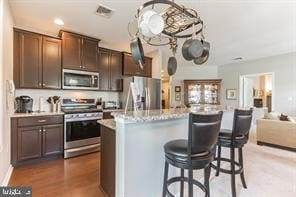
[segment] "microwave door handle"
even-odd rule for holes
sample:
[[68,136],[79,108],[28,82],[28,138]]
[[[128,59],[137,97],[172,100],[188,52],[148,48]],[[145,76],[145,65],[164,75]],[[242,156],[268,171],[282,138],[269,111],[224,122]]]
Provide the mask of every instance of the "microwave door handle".
[[148,94],[148,90],[149,89],[145,88],[145,106],[147,111],[149,107],[149,99]]
[[92,76],[92,82],[91,87],[95,87],[95,83],[94,85],[95,81],[94,76]]
[[148,92],[149,102],[149,111],[151,107],[151,99],[150,95],[151,97],[150,92],[150,88],[148,88]]

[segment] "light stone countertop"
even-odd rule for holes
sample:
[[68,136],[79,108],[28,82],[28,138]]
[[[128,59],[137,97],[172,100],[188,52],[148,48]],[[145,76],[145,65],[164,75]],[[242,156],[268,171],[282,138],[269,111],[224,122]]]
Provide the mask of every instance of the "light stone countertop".
[[13,118],[26,117],[42,116],[47,116],[60,115],[64,115],[64,113],[62,112],[33,112],[31,113],[14,113],[10,116]]
[[146,122],[157,121],[166,120],[177,119],[188,118],[188,116],[190,112],[194,113],[205,114],[210,114],[217,113],[220,109],[216,107],[212,107],[212,108],[193,109],[188,108],[172,109],[152,110],[132,111],[128,111],[127,113],[123,112],[115,112],[111,113],[112,117],[113,115],[116,121],[117,121],[129,123],[137,123]]
[[97,122],[102,125],[113,130],[116,130],[116,123],[114,119],[101,119],[103,120],[98,120]]

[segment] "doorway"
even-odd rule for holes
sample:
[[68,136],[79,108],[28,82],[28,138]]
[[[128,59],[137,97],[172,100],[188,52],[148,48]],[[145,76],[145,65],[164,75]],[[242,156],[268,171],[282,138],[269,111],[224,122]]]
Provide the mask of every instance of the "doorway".
[[169,109],[170,107],[170,93],[171,95],[170,86],[170,80],[164,79],[162,79],[162,109]]
[[240,106],[244,108],[248,108],[252,107],[259,108],[267,108],[269,113],[270,112],[274,110],[274,98],[275,94],[274,85],[274,73],[256,73],[258,74],[244,75],[240,76]]

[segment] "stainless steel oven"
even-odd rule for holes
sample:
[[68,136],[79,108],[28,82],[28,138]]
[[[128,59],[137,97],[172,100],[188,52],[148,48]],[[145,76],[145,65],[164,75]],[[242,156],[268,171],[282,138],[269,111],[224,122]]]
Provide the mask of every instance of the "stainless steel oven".
[[100,149],[100,142],[101,136],[99,123],[96,122],[103,118],[103,112],[99,109],[97,109],[95,105],[91,105],[86,102],[95,102],[91,99],[71,99],[76,100],[76,104],[72,105],[67,104],[63,104],[64,118],[64,158],[67,158],[83,154],[99,151]]
[[77,70],[63,69],[63,77],[62,75],[63,81],[63,89],[78,89],[95,90],[99,89],[99,73],[93,72],[79,71]]

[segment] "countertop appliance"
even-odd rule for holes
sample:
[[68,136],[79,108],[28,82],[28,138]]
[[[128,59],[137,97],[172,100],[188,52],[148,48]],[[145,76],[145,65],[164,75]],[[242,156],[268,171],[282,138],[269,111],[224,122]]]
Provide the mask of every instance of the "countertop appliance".
[[67,69],[63,69],[63,89],[74,89],[93,90],[98,90],[99,88],[99,73],[93,72],[80,71]]
[[29,113],[33,112],[32,107],[33,109],[33,99],[31,97],[27,96],[19,96],[21,97],[16,97],[15,99],[15,103],[16,113]]
[[64,158],[74,157],[79,155],[99,151],[100,149],[100,126],[96,121],[103,118],[103,113],[101,108],[97,108],[95,99],[62,99],[62,111],[65,113],[64,118]]
[[[127,104],[127,110],[135,110],[136,106],[138,110],[159,109],[161,109],[161,81],[160,79],[156,79],[143,77],[138,77],[134,76],[136,77],[127,77],[123,79],[123,91],[120,95],[120,99],[122,102],[122,107],[125,108]],[[136,94],[137,100],[133,99],[132,93],[131,90],[131,81],[133,84],[133,88],[136,89],[137,95]]]

